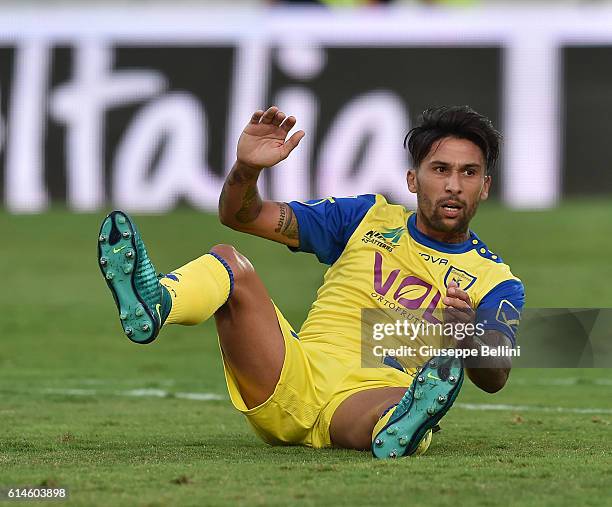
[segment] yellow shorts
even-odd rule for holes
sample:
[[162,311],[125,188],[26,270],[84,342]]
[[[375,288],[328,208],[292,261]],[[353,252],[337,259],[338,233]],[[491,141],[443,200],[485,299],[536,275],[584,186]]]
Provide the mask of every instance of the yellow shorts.
[[300,342],[292,327],[275,305],[278,320],[285,344],[285,357],[279,380],[273,393],[266,401],[254,408],[248,409],[242,398],[237,382],[231,370],[224,360],[224,371],[230,398],[235,408],[243,413],[260,438],[271,445],[303,445],[318,448],[331,447],[329,428],[334,412],[345,399],[358,392],[381,387],[407,387],[411,384],[414,372],[405,373],[393,368],[350,368],[321,345]]

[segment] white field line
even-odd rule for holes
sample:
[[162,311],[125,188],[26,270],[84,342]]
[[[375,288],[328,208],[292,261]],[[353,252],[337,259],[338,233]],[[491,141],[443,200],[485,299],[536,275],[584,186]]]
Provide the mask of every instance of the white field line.
[[[198,401],[215,401],[228,399],[224,396],[216,393],[200,392],[201,393],[186,392],[179,392],[173,393],[166,390],[145,388],[125,391],[103,392],[92,389],[45,389],[44,393],[80,396],[91,396],[107,394],[135,397],[152,397],[163,398],[170,397]],[[458,402],[453,406],[460,409],[475,411],[501,411],[559,413],[590,414],[612,414],[612,409],[604,408],[588,408],[554,407],[531,405],[491,404],[465,403]]]
[[514,379],[510,376],[509,384],[526,385],[557,386],[587,385],[592,384],[597,385],[612,386],[612,378],[589,379],[568,377],[564,378],[554,378],[532,379],[520,378]]
[[216,393],[201,393],[179,392],[171,392],[159,389],[152,389],[148,388],[123,391],[114,391],[110,392],[104,391],[100,391],[93,389],[71,389],[49,388],[42,391],[49,394],[71,395],[78,396],[93,396],[109,394],[113,395],[135,397],[151,397],[164,398],[168,397],[200,401],[214,401],[228,399],[224,396]]
[[[539,378],[531,379],[510,377],[509,384],[524,385],[555,386],[592,385],[612,386],[612,378],[595,378],[595,379],[575,377],[547,378]],[[74,379],[71,383],[78,385],[91,387],[100,386],[113,386],[117,387],[133,385],[142,385],[142,379],[135,378],[118,381],[111,379],[82,378],[84,379]],[[171,387],[177,384],[178,381],[174,379],[163,379],[155,382],[162,387]]]
[[[143,385],[143,378],[131,378],[118,380],[106,378],[105,379],[97,378],[81,378],[79,379],[72,379],[68,381],[71,384],[82,386],[89,386],[93,387],[98,386],[106,386]],[[174,379],[165,379],[161,380],[156,380],[155,384],[164,387],[169,387],[174,386],[178,381]],[[67,382],[63,379],[61,382],[65,385]]]
[[522,412],[529,411],[534,412],[557,413],[593,414],[612,414],[612,409],[600,408],[580,408],[558,407],[535,406],[523,405],[497,404],[485,404],[463,403],[455,403],[454,407],[465,410],[482,411],[509,411]]
[[208,401],[223,400],[227,397],[214,393],[198,393],[180,392],[172,393],[158,389],[137,389],[133,390],[125,391],[117,393],[118,394],[126,396],[147,397],[172,397],[200,401]]

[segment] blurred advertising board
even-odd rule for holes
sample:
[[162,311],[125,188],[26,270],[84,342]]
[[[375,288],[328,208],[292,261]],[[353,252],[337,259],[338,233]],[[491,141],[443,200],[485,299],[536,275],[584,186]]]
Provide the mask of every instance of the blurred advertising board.
[[65,202],[74,211],[93,211],[112,205],[135,211],[164,212],[183,202],[202,210],[215,210],[223,179],[233,162],[237,138],[253,110],[274,104],[296,117],[308,135],[290,158],[264,176],[261,187],[266,198],[280,200],[379,192],[398,202],[413,205],[404,183],[409,160],[401,142],[421,111],[432,104],[467,104],[490,117],[506,137],[494,189],[504,203],[515,208],[548,208],[565,195],[611,192],[612,173],[604,163],[612,155],[605,122],[612,110],[612,8],[499,8],[453,11],[414,9],[343,11],[267,9],[239,10],[185,6],[145,8],[129,5],[112,7],[0,8],[0,184],[3,206],[13,212],[43,212],[51,202]]

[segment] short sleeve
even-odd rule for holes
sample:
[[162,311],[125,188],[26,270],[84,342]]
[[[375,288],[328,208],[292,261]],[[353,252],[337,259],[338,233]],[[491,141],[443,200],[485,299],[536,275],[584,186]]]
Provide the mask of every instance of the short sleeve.
[[292,209],[297,219],[299,231],[299,247],[291,250],[306,252],[315,254],[321,263],[331,265],[339,258],[350,238],[368,211],[376,203],[376,196],[372,194],[366,194],[352,197],[339,198],[331,197],[303,202],[295,201],[288,203]]
[[505,334],[511,341],[514,347],[516,344],[516,334],[520,320],[521,314],[525,301],[525,293],[523,284],[518,280],[506,280],[493,288],[481,301],[477,309],[477,323],[481,323],[485,330],[490,329],[499,331]]

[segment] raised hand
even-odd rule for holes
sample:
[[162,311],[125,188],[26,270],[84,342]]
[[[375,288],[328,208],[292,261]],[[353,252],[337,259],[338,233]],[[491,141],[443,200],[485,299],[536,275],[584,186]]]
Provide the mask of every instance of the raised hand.
[[468,319],[474,312],[471,300],[467,292],[463,291],[455,281],[452,281],[448,284],[446,296],[442,300],[443,304],[460,311],[468,316]]
[[266,111],[259,110],[255,112],[244,129],[239,139],[237,149],[237,162],[257,170],[272,166],[285,159],[297,146],[306,133],[301,130],[295,132],[287,140],[287,136],[296,123],[296,118],[292,116],[288,117],[274,105]]

